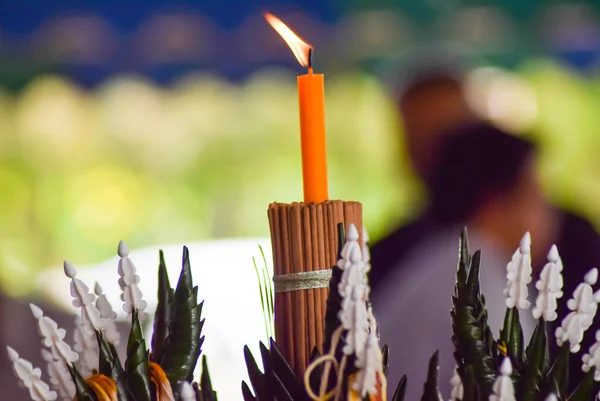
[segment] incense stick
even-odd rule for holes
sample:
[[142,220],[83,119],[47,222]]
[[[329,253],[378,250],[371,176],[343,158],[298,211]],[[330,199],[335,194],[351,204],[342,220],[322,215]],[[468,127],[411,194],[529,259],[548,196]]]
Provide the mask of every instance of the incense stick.
[[[275,203],[270,205],[268,211],[272,240],[274,263],[274,275],[279,276],[299,274],[298,280],[302,280],[302,273],[330,270],[337,262],[338,244],[337,224],[342,223],[346,229],[351,222],[362,232],[362,208],[360,202],[326,201],[319,204],[309,204],[299,203],[287,204]],[[302,375],[308,363],[312,349],[316,346],[321,349],[324,338],[324,320],[328,287],[306,287],[302,285],[292,285],[284,288],[288,288],[275,293],[275,329],[278,346],[284,354],[297,374]],[[320,286],[317,279],[314,285]],[[280,284],[284,281],[278,280]]]

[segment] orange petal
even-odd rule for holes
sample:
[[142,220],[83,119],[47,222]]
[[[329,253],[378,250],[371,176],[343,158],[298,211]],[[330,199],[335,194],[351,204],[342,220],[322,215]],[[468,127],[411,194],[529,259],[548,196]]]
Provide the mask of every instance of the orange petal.
[[150,377],[151,381],[155,384],[156,388],[156,401],[175,401],[171,385],[163,369],[157,364],[153,362],[150,362]]
[[106,376],[101,374],[95,374],[86,379],[86,382],[95,393],[99,401],[117,401],[117,389],[116,385],[113,380]]

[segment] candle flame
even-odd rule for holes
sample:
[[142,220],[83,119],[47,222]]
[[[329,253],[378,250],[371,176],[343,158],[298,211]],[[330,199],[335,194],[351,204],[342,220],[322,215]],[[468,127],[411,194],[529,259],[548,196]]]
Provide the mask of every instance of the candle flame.
[[311,68],[311,58],[312,46],[305,42],[288,27],[277,17],[269,13],[265,13],[265,18],[267,21],[284,40],[290,48],[298,61],[303,67]]

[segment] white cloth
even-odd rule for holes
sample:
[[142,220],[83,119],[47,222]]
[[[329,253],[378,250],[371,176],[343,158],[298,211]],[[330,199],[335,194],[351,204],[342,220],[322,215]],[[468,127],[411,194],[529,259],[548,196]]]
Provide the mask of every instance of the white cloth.
[[[421,398],[429,360],[437,349],[440,353],[439,386],[445,399],[450,395],[451,387],[449,383],[456,363],[453,356],[454,348],[451,339],[452,332],[450,310],[458,258],[458,249],[460,228],[454,228],[436,233],[420,243],[403,259],[378,292],[372,298],[381,337],[381,343],[390,346],[388,389],[391,397],[401,376],[406,373],[408,379],[406,400],[417,400]],[[490,327],[496,339],[502,326],[506,308],[504,290],[506,283],[506,266],[512,255],[502,253],[493,243],[480,234],[469,231],[469,253],[482,249],[482,262],[480,275],[481,291],[485,295]],[[529,339],[535,323],[529,311],[521,311],[520,315],[525,339]]]

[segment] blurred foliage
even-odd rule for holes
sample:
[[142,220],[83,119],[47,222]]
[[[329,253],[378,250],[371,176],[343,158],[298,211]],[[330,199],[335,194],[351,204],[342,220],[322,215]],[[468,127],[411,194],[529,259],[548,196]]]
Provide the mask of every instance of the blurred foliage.
[[[242,85],[234,85],[215,76],[190,76],[167,88],[158,87],[138,77],[122,77],[108,81],[91,93],[58,76],[40,76],[18,95],[0,92],[0,278],[3,290],[15,294],[31,291],[33,273],[56,264],[67,254],[78,264],[92,263],[113,255],[113,244],[123,237],[135,247],[169,243],[181,243],[213,238],[268,235],[267,206],[272,201],[290,202],[302,199],[298,114],[295,76],[285,71],[269,70],[255,76]],[[408,211],[410,178],[396,168],[399,146],[389,144],[397,139],[397,124],[394,108],[380,83],[372,77],[355,73],[327,77],[327,117],[330,187],[331,197],[364,201],[365,217],[374,236],[380,235],[390,214],[400,217]]]
[[[68,254],[77,265],[98,262],[114,253],[113,244],[124,238],[134,247],[171,243],[180,243],[212,238],[268,235],[267,206],[272,201],[290,202],[302,199],[297,93],[294,74],[282,69],[264,70],[241,84],[233,84],[214,75],[189,75],[166,89],[136,76],[113,78],[90,93],[58,76],[39,77],[17,95],[0,90],[0,281],[2,289],[13,294],[31,291],[33,273],[60,261]],[[326,77],[326,105],[330,191],[332,198],[362,201],[364,205],[364,219],[374,240],[418,210],[422,193],[407,164],[395,107],[384,84],[367,73],[348,72]],[[585,214],[600,227],[600,206],[594,201],[600,197],[600,134],[600,79],[584,78],[554,63],[543,60],[530,60],[519,68],[518,75],[529,83],[537,101],[537,116],[532,130],[542,149],[540,168],[548,194],[558,203]]]

